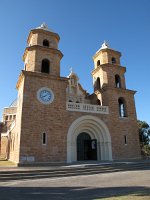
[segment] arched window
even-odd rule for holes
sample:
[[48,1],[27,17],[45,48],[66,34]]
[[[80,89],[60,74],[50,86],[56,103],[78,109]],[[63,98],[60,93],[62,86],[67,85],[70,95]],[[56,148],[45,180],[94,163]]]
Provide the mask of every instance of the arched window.
[[113,57],[112,58],[112,64],[115,64],[116,63],[116,59]]
[[118,99],[119,109],[119,116],[122,117],[127,117],[127,108],[126,103],[124,99],[124,97],[123,99],[122,97]]
[[119,75],[115,75],[115,84],[117,88],[121,88],[121,79]]
[[49,67],[50,63],[48,59],[43,59],[45,60],[42,60],[41,72],[44,73],[49,73],[50,71],[50,65]]
[[12,115],[9,115],[9,120],[12,120]]
[[98,60],[97,63],[97,67],[100,66],[100,60]]
[[97,83],[96,87],[97,85],[97,90],[99,90],[101,88],[100,79],[98,76],[97,81]]
[[94,85],[94,91],[102,89],[101,88],[100,78],[99,77],[95,80]]
[[43,46],[49,47],[49,41],[45,39],[44,41],[43,39]]
[[97,101],[97,105],[101,105],[101,102],[98,98]]

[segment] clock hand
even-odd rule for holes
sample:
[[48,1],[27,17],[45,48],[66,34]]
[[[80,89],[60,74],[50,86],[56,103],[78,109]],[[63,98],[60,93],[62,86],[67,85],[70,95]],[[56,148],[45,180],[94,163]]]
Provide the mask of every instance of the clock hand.
[[48,94],[44,95],[41,97],[46,97],[47,95]]

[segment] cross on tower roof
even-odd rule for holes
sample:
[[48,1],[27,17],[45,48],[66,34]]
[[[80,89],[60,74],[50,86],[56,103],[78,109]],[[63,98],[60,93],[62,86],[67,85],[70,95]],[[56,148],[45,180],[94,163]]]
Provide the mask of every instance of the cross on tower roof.
[[42,29],[47,31],[54,32],[53,30],[49,29],[47,24],[44,22],[40,25],[40,26],[35,29]]
[[109,46],[108,43],[104,40],[104,44],[103,42],[101,49],[105,49],[110,47]]

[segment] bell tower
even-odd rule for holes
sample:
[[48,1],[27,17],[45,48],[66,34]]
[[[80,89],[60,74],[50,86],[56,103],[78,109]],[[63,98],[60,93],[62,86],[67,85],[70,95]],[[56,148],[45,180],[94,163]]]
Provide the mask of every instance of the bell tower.
[[60,39],[59,35],[48,28],[46,24],[42,24],[41,26],[37,28],[30,31],[29,35],[27,40],[28,46],[25,50],[23,57],[23,60],[25,64],[24,70],[26,71],[39,72],[45,73],[56,76],[60,76],[60,61],[63,56],[63,55],[59,49],[58,51],[58,43]]
[[[18,95],[18,101],[16,123],[16,131],[18,134],[18,139],[21,143],[18,143],[18,147],[16,146],[18,154],[16,162],[22,163],[35,162],[42,162],[45,158],[45,160],[49,161],[53,160],[53,156],[58,161],[59,149],[53,139],[53,135],[60,139],[61,136],[58,131],[57,127],[62,127],[62,121],[61,116],[65,116],[64,115],[66,104],[66,90],[68,82],[68,78],[62,77],[60,75],[60,62],[63,55],[58,48],[58,44],[60,39],[59,35],[51,30],[43,23],[41,26],[30,31],[27,41],[28,45],[25,50],[23,57],[24,65],[24,70],[22,70],[17,83]],[[53,155],[54,151],[56,156]]]
[[[103,88],[104,87],[115,87],[126,88],[125,84],[125,80],[124,73],[126,72],[126,68],[121,66],[120,65],[120,61],[121,53],[115,50],[109,48],[108,44],[105,41],[102,45],[102,46],[96,53],[93,57],[94,63],[94,69],[92,73],[93,76],[94,90],[98,90]],[[115,75],[115,79],[114,77]]]
[[126,71],[125,67],[121,66],[120,61],[121,53],[115,50],[110,48],[108,44],[104,41],[104,42],[101,47],[96,53],[93,57],[94,65],[94,69],[92,72],[93,80],[94,92],[97,96],[97,97],[101,102],[101,104],[105,106],[109,106],[109,108],[110,112],[115,113],[116,118],[117,117],[125,117],[130,116],[130,112],[132,116],[136,116],[134,101],[134,97],[135,91],[130,90],[126,89],[125,77],[124,75]]

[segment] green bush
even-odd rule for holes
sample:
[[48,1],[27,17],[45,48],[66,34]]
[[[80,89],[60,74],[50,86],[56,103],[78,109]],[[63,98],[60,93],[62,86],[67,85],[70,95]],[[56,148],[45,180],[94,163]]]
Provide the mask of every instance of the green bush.
[[141,148],[141,152],[143,156],[147,158],[150,157],[150,145],[149,144],[147,145],[143,145]]

